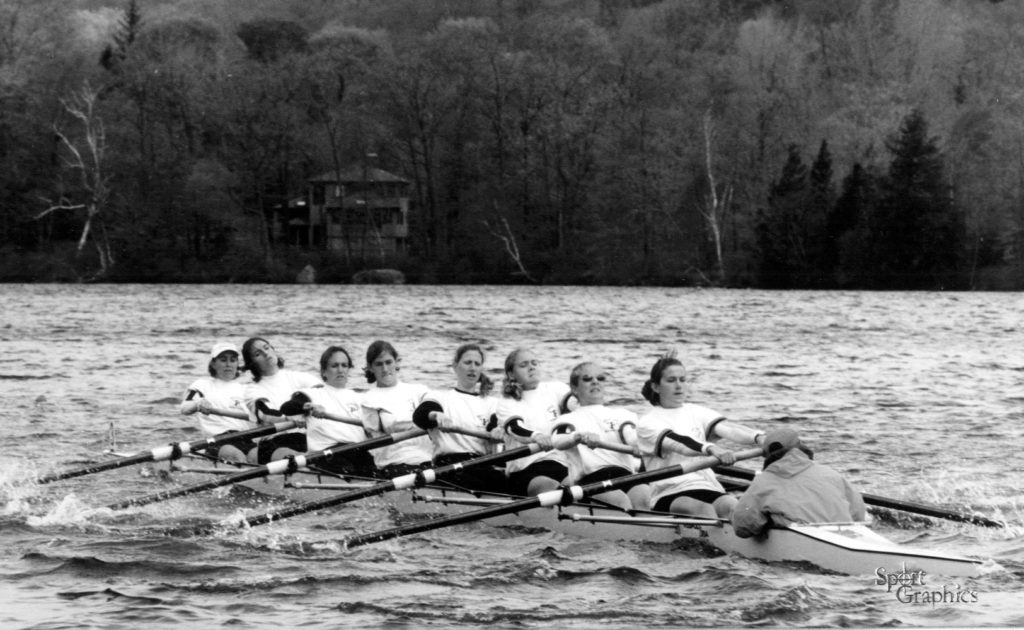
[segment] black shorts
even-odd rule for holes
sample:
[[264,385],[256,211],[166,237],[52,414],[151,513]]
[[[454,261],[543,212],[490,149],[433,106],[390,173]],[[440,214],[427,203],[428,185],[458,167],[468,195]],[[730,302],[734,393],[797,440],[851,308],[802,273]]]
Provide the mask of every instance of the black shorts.
[[508,487],[511,494],[522,496],[526,496],[531,479],[542,476],[547,477],[561,484],[568,474],[567,466],[552,460],[542,460],[529,465],[525,469],[508,474]]
[[[223,444],[213,449],[205,451],[210,455],[215,456],[219,456],[219,450],[225,446],[230,445],[235,447],[247,454],[251,450],[257,447],[257,443],[251,438],[244,438],[227,444]],[[221,438],[232,433],[237,433],[240,431],[228,431],[216,435],[215,438]]]
[[[473,491],[502,494],[508,494],[508,481],[503,470],[496,467],[487,465],[488,466],[475,466],[451,472],[440,477],[439,481],[441,485],[448,485]],[[481,455],[470,453],[449,453],[436,456],[433,461],[434,468],[445,466],[482,457]]]
[[[580,478],[575,484],[582,486],[622,477],[633,473],[624,467],[614,466],[607,466],[599,469]],[[627,492],[634,487],[638,485],[644,485],[644,482],[633,482],[620,488],[623,492]]]
[[[337,474],[370,477],[376,476],[376,468],[371,454],[367,450],[333,454],[329,457],[316,463],[315,467]],[[330,448],[347,446],[338,443]]]
[[716,500],[725,495],[725,493],[719,491],[704,489],[695,489],[675,493],[661,497],[654,505],[653,511],[660,512],[670,512],[670,508],[672,503],[675,499],[685,497],[709,504],[713,504]]
[[424,462],[418,465],[404,464],[392,464],[378,470],[377,476],[383,479],[393,479],[397,477],[418,472],[430,466],[430,462]]
[[275,450],[279,448],[287,448],[295,451],[299,453],[305,453],[307,449],[306,435],[303,433],[286,433],[282,434],[276,434],[262,440],[258,443],[258,464],[265,464],[269,462]]

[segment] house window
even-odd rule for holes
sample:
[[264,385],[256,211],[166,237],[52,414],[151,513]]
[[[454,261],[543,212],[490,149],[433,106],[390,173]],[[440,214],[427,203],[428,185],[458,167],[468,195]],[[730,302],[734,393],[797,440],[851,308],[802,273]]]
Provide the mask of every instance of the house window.
[[312,191],[312,201],[313,205],[323,205],[325,202],[325,187],[322,185],[314,185]]

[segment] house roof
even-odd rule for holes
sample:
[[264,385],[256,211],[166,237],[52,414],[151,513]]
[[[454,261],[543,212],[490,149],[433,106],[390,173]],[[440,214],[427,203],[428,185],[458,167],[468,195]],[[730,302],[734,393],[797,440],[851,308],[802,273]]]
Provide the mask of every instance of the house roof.
[[379,168],[371,167],[351,166],[342,170],[340,175],[333,170],[310,178],[309,183],[338,183],[342,184],[349,183],[371,182],[396,183],[412,183],[407,179]]

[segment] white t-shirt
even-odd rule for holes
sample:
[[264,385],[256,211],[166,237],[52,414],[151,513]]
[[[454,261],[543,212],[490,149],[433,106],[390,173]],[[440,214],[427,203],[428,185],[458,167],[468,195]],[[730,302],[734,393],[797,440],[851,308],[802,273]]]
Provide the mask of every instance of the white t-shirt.
[[[521,426],[530,431],[551,434],[561,401],[571,390],[565,382],[547,381],[538,384],[535,389],[523,391],[521,401],[505,397],[500,399],[497,408],[498,425],[506,429],[505,445],[507,449],[518,448],[525,444],[508,434],[508,425],[511,420],[518,417],[522,419]],[[563,451],[552,449],[510,461],[506,465],[507,473],[513,473],[522,470],[537,461],[552,460],[568,466],[567,458]]]
[[[587,405],[579,408],[572,412],[558,417],[552,430],[568,425],[575,432],[597,434],[602,441],[618,444],[623,444],[620,431],[623,426],[629,424],[637,426],[637,415],[625,408],[600,405]],[[579,443],[576,447],[564,451],[568,457],[571,483],[575,483],[582,477],[603,468],[614,466],[624,468],[632,472],[638,470],[639,461],[633,455],[601,448],[593,449]]]
[[[434,401],[442,407],[443,412],[451,421],[454,426],[484,432],[492,414],[495,413],[499,399],[491,396],[483,396],[454,389],[442,391],[433,391],[427,394],[423,401]],[[481,456],[494,452],[495,443],[478,438],[457,433],[432,430],[429,433],[434,446],[434,456],[456,453],[470,453]]]
[[[218,409],[231,410],[246,412],[244,401],[244,393],[245,385],[237,380],[226,381],[209,376],[205,376],[198,379],[191,384],[185,394],[185,399],[189,399],[191,393],[196,393],[190,397],[194,401],[198,396],[206,399],[212,406]],[[230,431],[239,431],[255,428],[254,424],[246,420],[211,414],[199,413],[199,425],[204,436],[209,437]]]
[[[309,416],[306,427],[308,451],[318,451],[329,448],[337,444],[350,444],[364,441],[368,438],[362,426]],[[301,390],[313,404],[322,406],[327,413],[361,421],[362,416],[361,405],[361,394],[353,390],[325,385]]]
[[[405,431],[418,428],[412,422],[413,413],[429,390],[423,385],[399,382],[393,387],[373,387],[363,394],[361,403],[363,425],[369,435],[373,437]],[[378,468],[394,464],[418,465],[431,460],[432,445],[427,435],[402,441],[392,445],[377,448],[370,451]]]
[[[637,427],[638,441],[646,469],[650,471],[691,461],[692,457],[672,451],[663,450],[660,457],[657,453],[661,441],[670,430],[681,436],[688,436],[701,443],[709,442],[713,425],[723,417],[718,412],[703,406],[686,403],[680,407],[669,409],[661,407],[655,407],[639,419]],[[710,467],[698,471],[650,483],[652,505],[664,496],[684,491],[702,489],[725,492]]]
[[[261,399],[266,399],[268,408],[279,409],[281,405],[289,400],[295,392],[321,385],[322,381],[317,377],[310,374],[287,369],[281,369],[272,376],[263,376],[259,382],[253,382],[246,385],[244,397],[246,407],[253,422],[257,422],[256,411],[256,402]],[[285,432],[298,432],[302,429],[293,429]]]

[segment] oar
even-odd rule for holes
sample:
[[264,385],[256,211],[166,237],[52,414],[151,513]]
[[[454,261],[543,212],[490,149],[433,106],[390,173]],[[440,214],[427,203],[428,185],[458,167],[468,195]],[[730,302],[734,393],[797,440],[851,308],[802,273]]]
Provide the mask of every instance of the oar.
[[[535,496],[473,511],[425,521],[381,531],[346,538],[343,542],[349,548],[411,534],[518,512],[539,507],[571,504],[587,497],[638,483],[646,483],[676,476],[715,466],[721,463],[717,458],[709,456],[695,457],[691,461],[651,471],[633,474],[583,486],[577,485],[545,492]],[[736,460],[742,460],[762,455],[762,448],[752,448],[735,452]]]
[[[1003,528],[1006,524],[982,516],[947,510],[939,507],[894,499],[866,493],[862,493],[862,497],[865,503],[869,505],[959,522],[963,522],[988,527]],[[729,466],[720,466],[713,469],[719,474],[749,481],[754,479],[755,473],[744,468]],[[750,483],[734,482],[734,485],[746,488]]]
[[333,456],[373,449],[421,436],[426,435],[423,430],[418,429],[386,435],[353,444],[342,445],[303,455],[297,455],[272,461],[267,464],[182,488],[162,491],[151,495],[119,502],[106,507],[112,510],[118,510],[133,506],[139,506],[187,495],[248,480],[279,474],[289,474],[305,466],[327,459]]
[[249,430],[223,434],[190,442],[174,443],[147,451],[143,451],[116,459],[97,463],[66,471],[52,473],[39,478],[36,483],[43,484],[141,463],[177,459],[191,452],[210,448],[284,431],[296,427],[296,422],[282,422],[260,426]]
[[418,487],[434,482],[439,478],[456,471],[487,465],[498,464],[539,452],[542,448],[535,443],[466,461],[408,474],[383,482],[323,499],[313,501],[279,511],[248,518],[238,524],[242,525],[256,526],[314,511],[393,491]]
[[325,419],[336,422],[358,426],[364,426],[361,420],[354,418],[340,416],[327,412],[322,413],[311,413],[313,417]]
[[216,415],[238,419],[247,420],[251,420],[250,416],[244,411],[234,409],[212,408],[205,412],[200,412],[209,415]]

